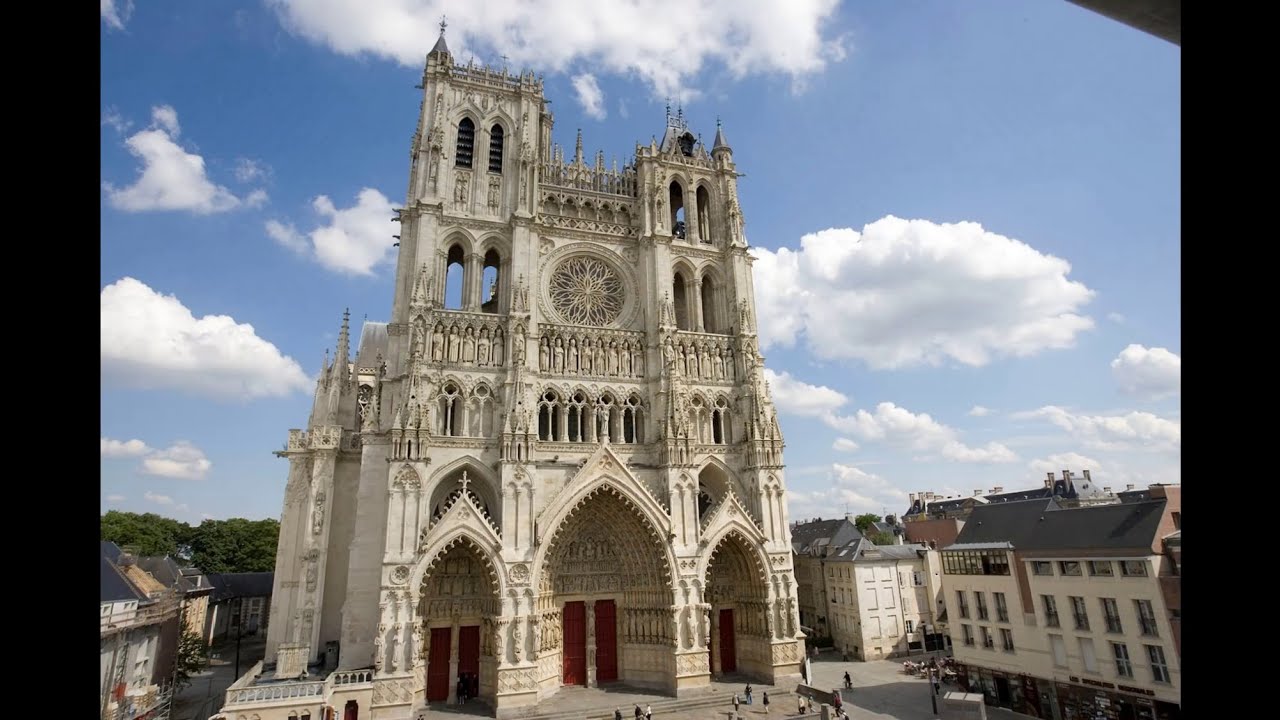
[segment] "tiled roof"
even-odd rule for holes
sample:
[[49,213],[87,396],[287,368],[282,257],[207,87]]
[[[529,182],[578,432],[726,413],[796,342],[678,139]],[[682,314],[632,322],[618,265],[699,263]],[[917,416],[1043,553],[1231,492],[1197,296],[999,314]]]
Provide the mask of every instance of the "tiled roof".
[[984,543],[1007,541],[1020,550],[1099,549],[1123,549],[1150,548],[1158,530],[1166,502],[1162,499],[1149,502],[1112,504],[1063,509],[1053,499],[992,504],[975,509],[957,538],[957,544]]
[[362,328],[355,363],[355,368],[376,368],[378,355],[381,355],[384,360],[388,357],[388,336],[387,323],[381,322],[364,321]]
[[831,545],[842,545],[861,537],[855,525],[845,518],[827,520],[818,520],[798,524],[792,527],[792,550],[798,553],[804,552],[812,546],[817,547],[822,540]]
[[268,597],[272,595],[274,572],[260,572],[258,573],[211,573],[207,576],[214,588],[211,600],[217,602],[238,597]]
[[138,590],[125,576],[116,565],[113,559],[109,559],[105,554],[101,557],[100,580],[101,603],[118,602],[133,600],[143,601],[147,599],[146,595]]

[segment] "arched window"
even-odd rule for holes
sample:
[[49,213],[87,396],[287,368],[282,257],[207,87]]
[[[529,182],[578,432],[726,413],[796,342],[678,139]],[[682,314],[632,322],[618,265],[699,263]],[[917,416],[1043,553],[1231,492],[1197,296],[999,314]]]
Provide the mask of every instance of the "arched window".
[[720,332],[716,289],[715,284],[710,276],[704,276],[701,284],[702,318],[704,331],[709,333]]
[[499,313],[499,304],[498,297],[501,286],[501,257],[496,249],[489,249],[484,256],[483,264],[482,285],[485,294],[481,306],[481,311],[487,313]]
[[683,271],[677,271],[674,275],[672,293],[676,325],[679,330],[690,330],[689,312],[686,288],[686,279]]
[[468,169],[472,168],[475,132],[475,126],[470,118],[464,118],[459,122],[458,129],[455,156],[455,166]]
[[713,504],[713,498],[703,483],[699,480],[697,501],[698,507],[698,517],[700,521],[704,518],[707,512]]
[[504,131],[501,125],[495,123],[490,132],[490,140],[488,162],[488,170],[492,173],[502,173],[503,157]]
[[722,397],[716,400],[715,408],[712,411],[712,441],[716,444],[731,444],[730,433],[729,408],[727,400]]
[[300,720],[311,720],[311,714],[309,710],[304,710],[300,716]]
[[493,432],[492,412],[493,408],[493,398],[490,389],[485,385],[481,384],[476,386],[472,392],[468,410],[469,424],[469,436],[474,437],[489,437]]
[[567,409],[567,441],[572,442],[586,442],[586,421],[587,400],[583,392],[577,392],[571,397]]
[[446,261],[446,273],[444,291],[444,308],[449,309],[461,309],[463,305],[465,273],[465,252],[460,244],[454,244],[448,251]]
[[709,194],[705,186],[699,186],[696,193],[696,201],[699,238],[702,243],[712,243],[710,225],[710,201]]
[[462,420],[462,405],[458,386],[452,383],[446,383],[442,389],[438,403],[440,427],[440,433],[444,436],[461,436],[463,427]]
[[562,439],[560,432],[560,422],[562,410],[560,401],[555,391],[547,391],[539,402],[538,417],[538,436],[541,441],[558,441]]
[[638,395],[631,395],[623,409],[622,427],[624,443],[643,443],[643,424],[642,405]]
[[348,700],[345,705],[344,712],[342,720],[358,720],[359,713],[358,712],[358,704],[356,700]]
[[687,132],[678,138],[679,145],[682,155],[690,158],[693,154],[693,150],[695,141],[695,137],[691,133]]
[[673,181],[669,188],[669,197],[671,217],[672,236],[683,239],[686,235],[685,226],[685,213],[684,206],[683,189],[678,181]]

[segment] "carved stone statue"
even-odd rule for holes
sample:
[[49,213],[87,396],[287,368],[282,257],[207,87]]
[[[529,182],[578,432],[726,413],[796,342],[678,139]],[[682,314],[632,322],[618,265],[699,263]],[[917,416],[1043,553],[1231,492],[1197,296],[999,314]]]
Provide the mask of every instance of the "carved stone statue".
[[465,205],[468,194],[468,179],[466,175],[459,173],[455,182],[455,202],[459,205]]
[[497,211],[500,201],[500,179],[496,177],[489,178],[488,199],[488,207],[492,210]]
[[381,672],[385,657],[385,637],[386,629],[384,625],[379,625],[374,641],[375,648],[374,657],[374,662],[375,672]]
[[522,621],[518,619],[512,623],[513,627],[512,634],[512,655],[516,663],[521,662],[523,647],[523,635],[520,628]]
[[542,372],[548,372],[550,365],[550,357],[549,338],[543,337],[540,342],[539,347],[539,370]]
[[481,366],[487,366],[489,362],[491,344],[491,340],[488,333],[488,328],[482,328],[480,336],[477,345],[477,364]]
[[312,529],[313,535],[319,535],[323,529],[325,508],[324,508],[326,496],[323,490],[317,493],[314,503],[314,507],[312,515]]
[[402,637],[402,625],[398,623],[392,628],[391,651],[391,664],[390,669],[393,673],[399,670],[403,640]]
[[432,360],[436,362],[441,362],[444,357],[444,345],[445,341],[443,325],[437,323],[435,331],[432,335]]
[[475,340],[474,329],[471,327],[467,327],[462,342],[462,361],[466,363],[474,362],[475,358]]

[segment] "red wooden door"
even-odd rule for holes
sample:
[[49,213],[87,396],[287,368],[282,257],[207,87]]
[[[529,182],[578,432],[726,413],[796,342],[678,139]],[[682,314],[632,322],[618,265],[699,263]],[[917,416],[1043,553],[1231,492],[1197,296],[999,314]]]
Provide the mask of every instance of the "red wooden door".
[[466,675],[469,683],[472,683],[471,693],[475,691],[473,678],[478,678],[479,670],[480,640],[480,626],[464,626],[459,628],[459,662],[458,671],[460,675]]
[[721,672],[727,673],[736,671],[736,655],[734,641],[735,637],[733,609],[720,609],[719,618],[720,660]]
[[586,661],[585,602],[579,601],[566,603],[562,614],[563,622],[563,685],[586,685]]
[[596,656],[597,679],[598,683],[610,682],[618,680],[617,661],[616,628],[616,608],[613,600],[601,600],[594,603],[595,620]]
[[444,702],[448,700],[450,684],[449,671],[451,647],[451,628],[434,628],[430,630],[430,647],[427,665],[427,685],[426,690],[428,702]]

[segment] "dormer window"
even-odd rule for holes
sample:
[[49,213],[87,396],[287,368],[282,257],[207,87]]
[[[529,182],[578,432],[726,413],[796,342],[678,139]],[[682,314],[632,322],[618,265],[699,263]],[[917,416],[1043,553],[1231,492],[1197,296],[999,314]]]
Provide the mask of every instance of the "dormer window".
[[472,120],[464,117],[459,123],[458,127],[455,156],[455,166],[468,169],[472,168],[475,132],[475,126]]

